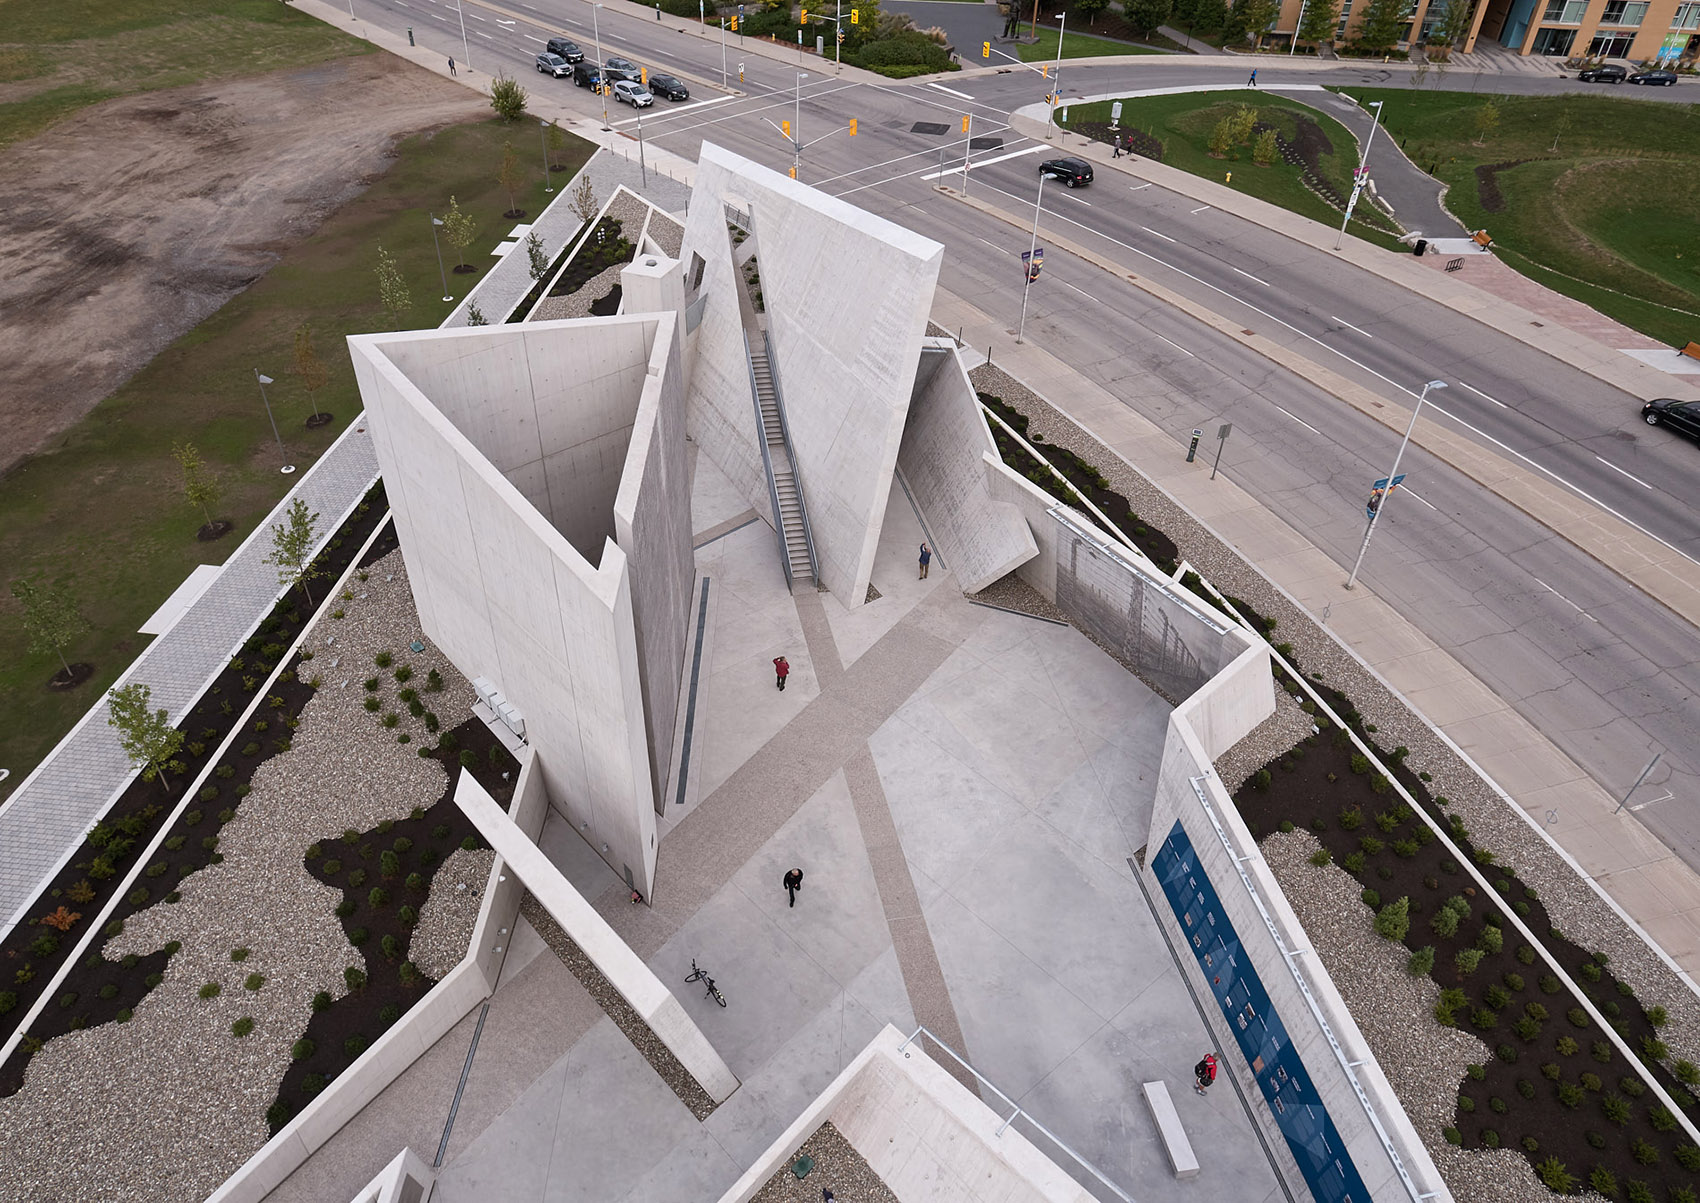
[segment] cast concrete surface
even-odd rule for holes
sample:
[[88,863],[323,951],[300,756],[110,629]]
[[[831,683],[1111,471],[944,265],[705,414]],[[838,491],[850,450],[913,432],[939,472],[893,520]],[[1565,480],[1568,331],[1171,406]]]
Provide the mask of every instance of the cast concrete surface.
[[[697,549],[710,592],[686,802],[669,804],[654,907],[630,907],[622,884],[568,826],[552,818],[540,844],[674,991],[743,1084],[706,1122],[698,1124],[605,1018],[586,1012],[583,993],[522,925],[495,996],[436,1189],[442,1201],[521,1197],[589,1201],[715,1198],[888,1023],[906,1031],[925,1021],[1061,1138],[1142,1200],[1192,1197],[1173,1177],[1138,1089],[1144,1080],[1170,1080],[1193,1142],[1213,1152],[1200,1182],[1243,1199],[1278,1198],[1281,1192],[1233,1092],[1201,1098],[1181,1088],[1209,1038],[1125,862],[1144,840],[1169,707],[1071,628],[967,603],[946,564],[919,581],[913,555],[923,527],[900,487],[893,487],[873,573],[880,600],[849,610],[828,593],[788,596],[767,525],[743,525]],[[274,1200],[350,1195],[407,1142],[434,1151],[470,1037],[470,1016],[283,1186]],[[696,457],[694,526],[706,533],[742,513],[743,500],[705,456]],[[723,1010],[683,981],[693,958],[712,972],[730,1004]],[[793,909],[779,881],[793,865],[807,876]],[[784,652],[794,665],[787,690],[776,690],[770,660]],[[819,715],[849,736],[822,737]]]

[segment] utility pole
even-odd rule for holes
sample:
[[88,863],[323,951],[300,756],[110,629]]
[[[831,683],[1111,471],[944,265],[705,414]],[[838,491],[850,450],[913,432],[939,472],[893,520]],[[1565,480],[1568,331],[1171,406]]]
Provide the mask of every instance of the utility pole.
[[1370,517],[1358,556],[1345,587],[1349,590],[1354,588],[1356,579],[1377,523],[1384,513],[1396,486],[1399,465],[1428,392],[1432,389],[1444,389],[1448,387],[1444,381],[1433,380],[1425,384],[1410,419],[1387,478],[1388,489]]
[[1354,185],[1347,204],[1341,228],[1334,249],[1339,251],[1354,208],[1367,180],[1367,158],[1376,128],[1378,128],[1383,105],[1383,101],[1373,101],[1370,105],[1375,111],[1372,117],[1372,128],[1364,143],[1359,165],[1354,175]]

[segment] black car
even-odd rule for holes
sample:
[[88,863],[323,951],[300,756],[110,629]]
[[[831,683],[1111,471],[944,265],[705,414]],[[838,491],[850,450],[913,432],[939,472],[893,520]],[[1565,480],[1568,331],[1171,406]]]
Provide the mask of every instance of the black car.
[[662,74],[651,76],[648,86],[651,93],[665,98],[671,101],[683,101],[689,99],[689,90],[683,82],[670,75]]
[[1628,75],[1627,69],[1620,65],[1608,64],[1579,72],[1578,79],[1583,82],[1606,82],[1616,84],[1624,82]]
[[598,69],[594,66],[581,61],[574,66],[572,76],[574,83],[580,88],[594,88],[601,83],[602,76]]
[[584,60],[584,53],[578,45],[570,40],[563,37],[555,37],[548,40],[545,52],[557,55],[570,64],[577,64]]
[[1684,401],[1668,398],[1658,398],[1646,402],[1642,409],[1643,420],[1650,426],[1664,425],[1693,439],[1700,440],[1700,401]]
[[1627,82],[1631,84],[1654,86],[1674,86],[1679,78],[1675,72],[1662,70],[1647,70],[1629,76]]
[[546,73],[558,78],[569,76],[572,72],[572,68],[562,56],[552,53],[546,52],[536,56],[535,62],[536,68],[540,73]]
[[1075,188],[1091,183],[1094,177],[1092,166],[1083,160],[1069,157],[1043,161],[1039,166],[1039,174],[1061,181],[1069,188]]

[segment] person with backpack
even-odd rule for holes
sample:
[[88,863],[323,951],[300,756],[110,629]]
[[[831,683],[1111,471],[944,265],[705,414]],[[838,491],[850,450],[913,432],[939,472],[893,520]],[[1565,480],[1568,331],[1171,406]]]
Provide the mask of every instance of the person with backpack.
[[1218,1062],[1213,1052],[1209,1052],[1195,1067],[1195,1091],[1201,1095],[1205,1095],[1210,1085],[1214,1083],[1218,1068]]
[[786,680],[790,670],[787,658],[783,655],[775,658],[773,662],[776,674],[777,688],[781,691],[785,690]]

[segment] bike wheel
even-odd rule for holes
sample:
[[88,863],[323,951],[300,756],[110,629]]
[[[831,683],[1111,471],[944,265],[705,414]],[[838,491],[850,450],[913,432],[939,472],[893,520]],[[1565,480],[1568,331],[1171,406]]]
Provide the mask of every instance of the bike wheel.
[[710,993],[719,1006],[723,1008],[727,1007],[727,1002],[723,994],[717,989],[713,989]]

